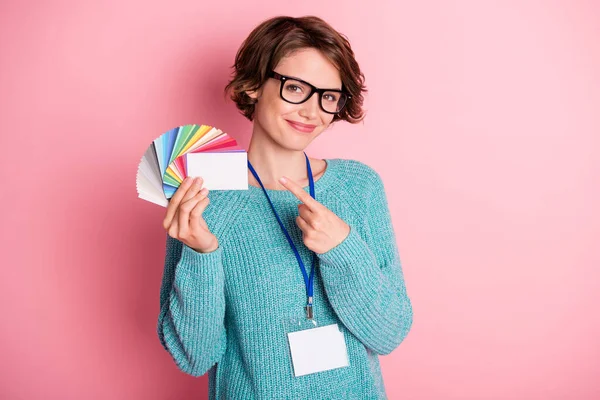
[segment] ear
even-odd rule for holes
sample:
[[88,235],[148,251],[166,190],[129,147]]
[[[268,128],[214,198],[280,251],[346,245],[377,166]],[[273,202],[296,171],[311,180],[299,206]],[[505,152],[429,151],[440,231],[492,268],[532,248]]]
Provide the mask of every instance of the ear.
[[262,92],[262,88],[257,91],[245,91],[246,94],[251,98],[257,102],[260,97]]

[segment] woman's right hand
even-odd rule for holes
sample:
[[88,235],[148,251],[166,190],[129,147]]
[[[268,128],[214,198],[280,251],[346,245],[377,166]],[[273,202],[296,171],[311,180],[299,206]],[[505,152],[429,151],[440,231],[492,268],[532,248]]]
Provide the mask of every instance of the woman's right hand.
[[194,178],[189,177],[184,180],[170,200],[163,223],[163,227],[171,237],[179,240],[191,248],[198,252],[206,253],[211,252],[217,249],[219,245],[216,236],[209,229],[202,215],[210,201],[208,197],[208,189],[202,188],[203,180],[201,177]]

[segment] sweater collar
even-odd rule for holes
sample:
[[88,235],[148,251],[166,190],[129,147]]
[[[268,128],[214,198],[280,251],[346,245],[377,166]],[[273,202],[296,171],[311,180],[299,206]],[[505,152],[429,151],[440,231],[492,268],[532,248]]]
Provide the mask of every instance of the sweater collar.
[[[315,197],[318,202],[320,198],[320,194],[327,190],[335,176],[335,170],[338,159],[323,159],[327,164],[327,166],[321,177],[315,180]],[[282,190],[266,189],[266,191],[272,201],[287,201],[298,200],[295,195],[286,189]],[[262,188],[255,186],[249,184],[247,192],[250,197],[256,200],[263,201],[267,201]],[[303,188],[307,192],[309,192],[309,185]]]

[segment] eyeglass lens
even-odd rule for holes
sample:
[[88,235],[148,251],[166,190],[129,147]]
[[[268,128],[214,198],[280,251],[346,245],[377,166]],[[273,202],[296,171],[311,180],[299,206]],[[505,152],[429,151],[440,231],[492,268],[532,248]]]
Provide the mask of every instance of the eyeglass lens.
[[[302,82],[287,78],[282,89],[282,95],[286,101],[294,103],[300,103],[307,99],[307,98],[311,92],[311,88]],[[332,91],[327,91],[322,93],[321,100],[322,107],[326,112],[335,113],[340,111],[345,105],[347,98],[346,94]]]

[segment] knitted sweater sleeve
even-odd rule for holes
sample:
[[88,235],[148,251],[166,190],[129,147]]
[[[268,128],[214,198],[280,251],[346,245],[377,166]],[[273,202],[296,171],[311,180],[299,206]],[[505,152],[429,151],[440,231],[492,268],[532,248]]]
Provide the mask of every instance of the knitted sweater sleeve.
[[220,360],[226,349],[226,331],[224,325],[225,304],[224,289],[223,251],[221,247],[210,253],[199,253],[178,240],[167,235],[165,263],[160,292],[160,309],[157,327],[158,336],[161,344],[170,354],[180,370],[193,376],[201,376]]
[[404,340],[412,325],[413,315],[411,302],[407,294],[393,226],[383,183],[379,174],[375,170],[371,170],[366,188],[368,194],[364,209],[365,233],[362,237],[356,228],[351,226],[350,233],[342,243],[327,252],[317,255],[320,260],[320,271],[328,299],[341,321],[365,346],[378,354],[389,354]]

